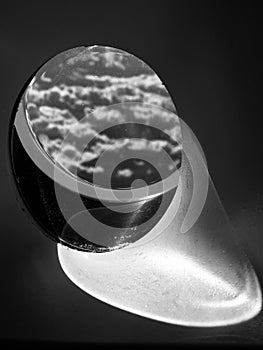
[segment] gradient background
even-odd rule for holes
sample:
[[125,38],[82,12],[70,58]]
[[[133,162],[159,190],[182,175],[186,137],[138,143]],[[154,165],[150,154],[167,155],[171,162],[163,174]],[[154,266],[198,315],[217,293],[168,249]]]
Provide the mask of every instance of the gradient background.
[[252,1],[244,5],[240,2],[218,1],[164,1],[157,5],[154,1],[120,1],[46,2],[20,2],[1,5],[0,22],[1,53],[0,58],[0,109],[1,199],[0,203],[1,237],[1,282],[0,295],[1,301],[0,338],[6,341],[39,341],[109,343],[209,343],[241,342],[263,343],[263,313],[249,321],[235,326],[206,329],[174,326],[146,319],[114,308],[87,295],[70,282],[59,266],[55,244],[42,235],[31,224],[17,205],[7,172],[7,133],[9,120],[14,102],[25,82],[41,64],[59,52],[75,46],[99,44],[121,48],[136,55],[150,65],[164,82],[175,102],[180,116],[193,129],[205,152],[211,176],[226,210],[241,238],[263,286],[263,214],[262,117],[262,61],[260,53],[262,44],[262,17],[257,2]]

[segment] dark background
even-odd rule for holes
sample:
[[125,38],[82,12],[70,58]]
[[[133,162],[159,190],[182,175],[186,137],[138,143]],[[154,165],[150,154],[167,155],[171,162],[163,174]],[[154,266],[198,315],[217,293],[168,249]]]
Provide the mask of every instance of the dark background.
[[263,246],[262,125],[262,69],[261,47],[262,43],[262,13],[256,2],[201,1],[95,1],[22,2],[2,4],[0,19],[0,42],[1,46],[0,65],[0,107],[1,199],[0,203],[1,235],[0,255],[1,263],[1,296],[0,339],[16,340],[107,343],[175,343],[180,342],[211,343],[263,343],[263,313],[247,322],[229,327],[207,328],[190,328],[174,326],[143,318],[114,308],[87,295],[70,282],[59,266],[55,244],[39,233],[19,209],[7,175],[7,135],[12,108],[18,94],[25,82],[40,65],[59,52],[75,46],[99,44],[121,48],[138,56],[151,66],[162,79],[174,100],[180,115],[194,131],[204,150],[211,175],[221,199],[263,284]]

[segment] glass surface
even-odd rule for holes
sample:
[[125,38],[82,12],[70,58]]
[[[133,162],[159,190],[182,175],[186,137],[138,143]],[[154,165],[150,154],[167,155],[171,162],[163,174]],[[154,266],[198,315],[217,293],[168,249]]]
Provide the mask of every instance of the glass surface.
[[132,55],[113,48],[95,46],[69,50],[56,56],[39,69],[22,96],[12,128],[10,140],[13,173],[21,205],[44,233],[58,243],[58,259],[65,273],[75,284],[88,293],[112,305],[133,313],[164,322],[189,326],[220,326],[239,323],[255,316],[261,309],[261,292],[257,277],[252,266],[243,252],[230,224],[210,178],[203,150],[191,129],[177,116],[175,107],[166,89],[156,74],[143,62]]
[[[56,163],[59,154],[59,164],[69,171],[75,173],[76,167],[78,176],[93,184],[95,173],[98,184],[104,186],[104,176],[107,166],[107,162],[98,166],[97,161],[105,150],[112,153],[114,157],[118,154],[119,159],[114,159],[118,166],[112,175],[111,185],[115,188],[129,188],[132,181],[138,177],[152,183],[159,180],[158,175],[149,164],[135,156],[139,150],[158,156],[158,149],[163,148],[171,155],[174,161],[174,166],[170,165],[171,171],[176,167],[180,166],[181,157],[180,140],[180,128],[173,103],[165,87],[154,71],[140,59],[128,53],[114,48],[94,46],[87,48],[81,47],[60,53],[43,65],[34,77],[26,90],[24,97],[24,107],[28,123],[35,139],[51,159]],[[129,104],[134,113],[128,113],[117,108],[105,109],[105,107],[127,102],[144,102],[144,104]],[[133,155],[125,163],[121,162],[123,155],[128,149]],[[152,109],[152,105],[162,107],[157,113]]]
[[[51,59],[40,68],[34,76],[23,94],[15,119],[11,138],[13,169],[22,203],[44,233],[57,241],[80,250],[101,252],[122,247],[143,237],[158,222],[170,203],[176,190],[177,184],[173,184],[163,193],[163,181],[180,168],[182,155],[179,119],[176,114],[174,105],[165,87],[152,69],[138,58],[126,52],[108,47],[93,46],[87,48],[81,47],[62,52]],[[103,230],[96,230],[90,221],[81,225],[79,212],[88,210],[90,217],[104,224]],[[99,190],[104,188],[110,191],[98,195],[94,186]],[[74,198],[79,198],[81,208],[75,205]],[[131,195],[128,201],[123,199],[124,194]],[[112,194],[111,189],[118,190]],[[121,191],[127,189],[134,192]],[[111,227],[111,233],[107,232]]]

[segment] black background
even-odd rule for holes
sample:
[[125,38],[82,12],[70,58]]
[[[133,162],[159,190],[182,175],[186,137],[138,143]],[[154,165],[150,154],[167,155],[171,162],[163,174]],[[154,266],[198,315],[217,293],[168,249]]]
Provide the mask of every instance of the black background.
[[123,343],[226,343],[263,343],[263,313],[250,321],[229,327],[209,328],[189,328],[170,325],[146,319],[114,308],[87,295],[70,282],[59,266],[55,244],[42,235],[31,224],[17,206],[7,173],[7,135],[12,108],[18,94],[25,82],[40,65],[59,52],[75,46],[99,44],[121,48],[138,56],[151,66],[162,79],[174,100],[180,116],[193,129],[205,152],[211,176],[226,210],[242,240],[262,284],[263,280],[263,242],[262,129],[262,59],[261,55],[262,37],[262,14],[256,2],[201,1],[71,1],[12,2],[1,4],[0,25],[1,52],[0,59],[0,101],[1,203],[1,242],[0,246],[1,274],[0,298],[1,302],[0,338],[6,340],[56,341],[60,342]]

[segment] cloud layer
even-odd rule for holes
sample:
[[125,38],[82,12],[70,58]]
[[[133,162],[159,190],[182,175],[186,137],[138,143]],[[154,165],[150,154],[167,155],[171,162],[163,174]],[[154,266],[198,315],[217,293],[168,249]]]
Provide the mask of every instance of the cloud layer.
[[[97,183],[103,186],[107,185],[105,179],[107,171],[115,164],[114,175],[111,179],[111,186],[115,188],[128,188],[136,178],[142,178],[148,183],[159,181],[158,168],[165,169],[167,175],[180,166],[181,158],[181,138],[179,122],[174,105],[166,89],[158,77],[149,66],[134,56],[116,49],[95,46],[88,48],[80,48],[67,51],[60,54],[43,66],[32,81],[25,95],[25,102],[28,121],[32,131],[39,143],[53,160],[58,162],[69,171],[75,173],[88,181]],[[163,155],[164,151],[170,155],[170,162]],[[98,161],[103,156],[103,161]]]

